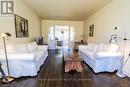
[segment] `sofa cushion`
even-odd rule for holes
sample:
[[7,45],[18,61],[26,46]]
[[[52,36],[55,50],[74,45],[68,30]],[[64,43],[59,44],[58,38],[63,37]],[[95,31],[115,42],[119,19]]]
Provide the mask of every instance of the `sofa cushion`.
[[79,45],[78,48],[80,50],[87,50],[87,45]]
[[89,43],[87,46],[87,50],[94,51],[98,50],[97,49],[97,44],[95,43]]
[[106,51],[107,47],[106,44],[102,43],[100,43],[99,45],[98,43],[97,52],[99,52]]
[[7,45],[6,46],[7,53],[17,53],[17,50],[15,45],[11,44]]
[[105,44],[101,43],[103,44],[99,44],[97,48],[97,52],[117,52],[119,50],[119,46],[115,44]]
[[110,44],[108,50],[110,52],[118,52],[119,50],[119,46],[115,44]]
[[28,48],[30,52],[32,52],[38,49],[36,42],[32,42],[28,44]]
[[37,45],[39,51],[40,50],[45,50],[43,49],[47,50],[48,48],[48,46],[46,45]]
[[19,53],[29,53],[29,50],[27,44],[17,44],[16,46],[18,54]]

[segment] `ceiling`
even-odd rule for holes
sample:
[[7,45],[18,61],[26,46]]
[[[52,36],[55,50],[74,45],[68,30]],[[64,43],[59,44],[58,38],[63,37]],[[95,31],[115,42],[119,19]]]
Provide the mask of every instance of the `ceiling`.
[[76,21],[82,21],[84,20],[91,15],[96,11],[101,8],[105,6],[107,4],[113,0],[23,0],[30,8],[34,10],[41,19],[52,20],[61,20]]

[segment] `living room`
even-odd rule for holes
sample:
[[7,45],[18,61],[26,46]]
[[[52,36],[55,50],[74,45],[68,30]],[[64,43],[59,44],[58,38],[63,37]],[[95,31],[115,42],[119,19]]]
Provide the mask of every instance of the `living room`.
[[[82,39],[84,42],[91,43],[109,43],[110,40],[112,35],[116,35],[116,39],[121,48],[122,44],[125,48],[122,48],[123,52],[123,57],[125,64],[126,65],[122,65],[123,67],[123,71],[122,71],[125,75],[126,76],[123,80],[122,78],[117,76],[114,71],[114,75],[110,73],[103,73],[95,74],[92,70],[90,74],[87,70],[83,72],[83,73],[78,80],[73,79],[70,77],[69,79],[72,79],[72,84],[77,82],[77,85],[74,85],[67,82],[69,85],[63,85],[67,87],[70,85],[71,86],[80,86],[79,82],[78,82],[76,81],[81,81],[83,83],[83,87],[86,85],[86,86],[90,87],[94,86],[95,87],[99,86],[102,87],[106,86],[107,87],[128,87],[130,84],[127,82],[129,82],[130,72],[130,64],[129,56],[130,52],[129,50],[130,31],[129,33],[130,23],[129,21],[130,17],[130,4],[129,6],[130,1],[128,0],[92,0],[85,0],[87,1],[81,0],[61,0],[51,1],[43,0],[45,1],[39,0],[12,0],[14,3],[14,13],[12,14],[2,14],[2,10],[1,9],[0,20],[0,34],[3,33],[7,33],[7,32],[11,34],[11,37],[7,38],[6,40],[6,44],[27,44],[33,42],[37,40],[37,37],[43,37],[43,40],[44,44],[52,45],[54,43],[49,43],[49,38],[50,28],[54,26],[54,31],[56,30],[55,26],[68,26],[69,36],[67,40],[69,40],[67,44],[69,43],[68,48],[74,49],[74,46],[75,42],[80,42]],[[17,86],[12,87],[16,87],[20,86],[19,78],[22,84],[23,82],[24,84],[24,80],[26,85],[21,86],[21,87],[42,87],[43,83],[45,87],[56,85],[57,87],[58,81],[55,84],[52,80],[47,82],[42,82],[44,76],[44,73],[53,73],[57,74],[62,75],[63,72],[58,72],[62,66],[59,66],[54,64],[56,71],[50,72],[49,72],[48,68],[53,69],[51,62],[58,60],[62,60],[57,58],[62,55],[57,56],[58,53],[57,53],[53,55],[53,50],[48,54],[48,58],[52,58],[54,55],[55,59],[51,60],[46,60],[49,61],[50,65],[46,62],[43,65],[40,71],[38,70],[40,72],[36,77],[33,77],[17,78],[9,84],[14,85],[16,81]],[[18,34],[17,29],[18,28],[17,23],[17,18],[25,19],[25,21],[27,21],[28,28],[27,29],[28,34],[26,35],[22,34]],[[38,86],[30,86],[33,84],[27,85],[28,81],[30,83],[32,82],[36,83],[35,78],[39,77],[42,84],[42,85]],[[94,84],[96,85],[91,85],[93,81],[91,81],[90,77],[92,72],[96,78],[94,79],[98,79]],[[0,47],[4,49],[4,45],[2,37],[0,37]],[[66,32],[63,30],[65,29],[61,29],[61,35]],[[70,31],[72,26],[73,29],[72,34]],[[112,78],[116,79],[116,82],[111,82],[114,81]],[[65,81],[66,79],[68,80],[67,76],[66,75]],[[62,83],[59,82],[59,87]],[[50,37],[54,39],[57,37]],[[101,82],[105,80],[104,84]],[[83,77],[87,77],[87,80],[84,78]],[[55,49],[57,48],[55,47],[51,47]],[[55,34],[52,36],[56,36]],[[100,84],[98,84],[99,81]],[[105,84],[106,82],[107,86]],[[5,0],[0,0],[3,1]],[[58,79],[53,79],[56,80]],[[3,84],[6,85],[8,84]],[[125,84],[127,85],[122,85]],[[97,85],[96,84],[97,81]]]

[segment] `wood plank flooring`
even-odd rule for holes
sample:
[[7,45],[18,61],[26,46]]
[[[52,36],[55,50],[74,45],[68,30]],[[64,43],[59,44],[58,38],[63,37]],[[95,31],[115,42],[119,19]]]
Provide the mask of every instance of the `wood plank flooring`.
[[0,87],[130,87],[130,79],[128,77],[124,78],[120,78],[114,73],[104,73],[94,74],[92,70],[84,63],[83,64],[83,71],[81,73],[75,72],[74,71],[72,75],[71,71],[70,73],[64,73],[63,56],[62,52],[57,50],[50,50],[49,53],[49,55],[45,63],[41,68],[38,75],[34,77],[23,77],[16,79],[12,82],[8,84],[3,84],[5,83],[0,82]]

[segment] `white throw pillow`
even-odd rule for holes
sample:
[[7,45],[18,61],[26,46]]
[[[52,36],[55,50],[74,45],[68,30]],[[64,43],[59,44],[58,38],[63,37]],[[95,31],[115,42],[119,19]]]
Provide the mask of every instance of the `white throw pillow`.
[[17,53],[17,49],[16,49],[15,45],[11,44],[7,45],[6,46],[7,53]]
[[18,54],[19,53],[29,53],[29,50],[27,44],[17,44],[16,46]]
[[119,51],[119,46],[115,44],[110,44],[109,48],[109,52],[115,52]]
[[36,42],[32,42],[28,44],[28,48],[30,52],[32,52],[38,49]]
[[93,43],[88,43],[87,48],[87,50],[96,51],[97,49],[97,44]]
[[119,50],[119,46],[115,44],[99,44],[98,47],[98,52],[117,52]]
[[100,43],[97,48],[97,52],[101,52],[109,50],[107,48],[107,45],[103,43]]

